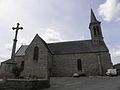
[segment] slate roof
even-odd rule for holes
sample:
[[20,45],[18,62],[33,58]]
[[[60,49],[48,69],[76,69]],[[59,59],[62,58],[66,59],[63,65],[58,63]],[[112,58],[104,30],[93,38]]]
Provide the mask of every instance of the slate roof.
[[8,59],[8,60],[1,62],[1,66],[2,64],[3,63],[10,63],[11,61],[11,59]]
[[66,42],[52,43],[48,44],[48,46],[53,53],[56,54],[72,54],[85,53],[100,52],[104,52],[108,51],[108,49],[103,41],[101,44],[102,45],[97,46],[96,44],[96,46],[92,44],[92,41],[90,40],[84,40],[82,41],[74,41]]
[[[103,43],[100,44],[102,45],[97,46],[93,45],[91,40],[84,40],[82,41],[72,41],[66,42],[52,43],[48,43],[47,45],[50,50],[53,54],[72,54],[85,53],[89,53],[100,52],[104,52],[108,51],[108,49],[103,41]],[[25,55],[25,50],[27,49],[28,45],[22,45],[18,51],[16,52],[16,56],[21,56]]]
[[21,56],[25,55],[25,52],[28,46],[29,45],[22,45],[18,50],[16,53],[16,56]]

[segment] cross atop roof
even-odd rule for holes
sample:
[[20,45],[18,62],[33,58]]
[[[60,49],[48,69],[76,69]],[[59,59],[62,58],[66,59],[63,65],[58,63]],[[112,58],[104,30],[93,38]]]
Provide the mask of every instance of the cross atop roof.
[[23,27],[19,27],[19,25],[21,24],[17,23],[17,27],[12,27],[13,31],[14,29],[18,30],[21,29],[22,31]]
[[21,24],[17,23],[17,27],[12,27],[13,30],[16,30],[15,39],[13,40],[17,40],[17,38],[18,30],[21,29],[22,31],[23,27],[19,27],[19,25]]

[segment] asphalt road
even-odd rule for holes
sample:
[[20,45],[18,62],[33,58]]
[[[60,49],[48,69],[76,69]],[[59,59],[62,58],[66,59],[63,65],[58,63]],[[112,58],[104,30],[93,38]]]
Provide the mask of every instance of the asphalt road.
[[77,78],[67,77],[57,77],[51,78],[51,87],[47,89],[42,89],[45,90],[120,90],[120,76],[115,77],[99,76],[93,77],[93,76],[91,77],[81,77]]

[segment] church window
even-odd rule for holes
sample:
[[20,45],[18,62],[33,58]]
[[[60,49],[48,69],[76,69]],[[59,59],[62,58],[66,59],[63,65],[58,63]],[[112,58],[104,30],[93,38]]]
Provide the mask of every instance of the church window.
[[82,66],[81,59],[78,59],[77,62],[77,66],[78,70],[82,70]]
[[98,26],[96,26],[97,30],[97,34],[100,35],[100,31]]
[[24,70],[24,60],[23,62],[22,60],[21,65],[22,70]]
[[97,34],[95,25],[93,28],[94,32],[95,37]]
[[38,60],[39,54],[39,48],[37,46],[34,48],[33,59],[34,60]]
[[24,61],[21,62],[21,67],[25,68],[24,67]]

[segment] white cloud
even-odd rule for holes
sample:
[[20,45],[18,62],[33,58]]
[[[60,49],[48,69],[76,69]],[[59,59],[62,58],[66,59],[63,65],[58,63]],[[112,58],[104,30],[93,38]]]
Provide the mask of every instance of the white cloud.
[[110,21],[116,19],[114,20],[119,20],[120,16],[120,12],[119,14],[120,10],[120,2],[119,4],[118,0],[106,0],[106,2],[100,5],[98,9],[99,14],[101,17],[102,15],[104,20],[109,22]]
[[5,49],[9,51],[12,51],[12,43],[9,43],[5,44]]
[[112,48],[111,49],[111,54],[112,60],[114,64],[119,63],[120,63],[120,46],[116,46]]
[[[28,44],[27,40],[23,38],[21,39],[17,42],[17,50],[21,45],[25,45]],[[5,46],[6,50],[11,51],[12,51],[13,42],[5,44]]]
[[[11,43],[9,43],[5,44],[3,50],[7,52],[8,53],[1,54],[1,51],[0,54],[0,62],[1,62],[10,58],[12,56],[10,56],[12,51],[13,43],[12,41]],[[20,48],[21,45],[27,45],[28,43],[26,39],[22,38],[18,40],[17,44],[16,51]]]
[[116,57],[120,57],[120,48],[116,49],[113,49],[112,53],[112,57],[115,58]]
[[28,44],[28,41],[25,39],[23,38],[18,41],[19,46]]
[[61,41],[62,40],[61,35],[57,30],[51,28],[47,28],[49,29],[46,29],[45,33],[41,36],[47,43],[56,42]]
[[9,57],[9,55],[0,55],[0,62],[7,60]]

